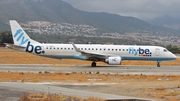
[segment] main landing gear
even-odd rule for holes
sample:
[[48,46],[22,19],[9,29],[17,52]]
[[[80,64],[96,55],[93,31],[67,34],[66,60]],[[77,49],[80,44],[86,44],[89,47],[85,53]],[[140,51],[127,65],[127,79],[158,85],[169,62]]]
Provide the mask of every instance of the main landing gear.
[[91,65],[92,67],[96,67],[96,62],[94,60]]

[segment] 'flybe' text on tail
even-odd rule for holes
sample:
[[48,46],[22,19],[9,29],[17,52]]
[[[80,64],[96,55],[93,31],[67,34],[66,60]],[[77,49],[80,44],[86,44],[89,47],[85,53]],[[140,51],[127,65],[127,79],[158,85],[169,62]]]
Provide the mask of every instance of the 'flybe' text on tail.
[[26,39],[23,32],[20,28],[19,30],[17,30],[15,34],[14,33],[13,37],[15,40],[16,41],[19,43],[18,46],[22,46],[28,42],[28,41],[27,37]]
[[39,43],[39,42],[32,40],[21,27],[15,20],[10,20],[10,24],[13,37],[14,44],[18,46],[26,47],[29,41],[32,43]]

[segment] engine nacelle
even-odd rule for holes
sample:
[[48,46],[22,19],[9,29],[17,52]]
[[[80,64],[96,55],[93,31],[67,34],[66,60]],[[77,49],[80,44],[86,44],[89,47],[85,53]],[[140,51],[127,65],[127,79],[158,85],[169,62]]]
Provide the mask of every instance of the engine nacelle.
[[112,65],[120,65],[121,63],[121,59],[122,61],[121,57],[110,57],[104,61],[107,62],[105,63]]

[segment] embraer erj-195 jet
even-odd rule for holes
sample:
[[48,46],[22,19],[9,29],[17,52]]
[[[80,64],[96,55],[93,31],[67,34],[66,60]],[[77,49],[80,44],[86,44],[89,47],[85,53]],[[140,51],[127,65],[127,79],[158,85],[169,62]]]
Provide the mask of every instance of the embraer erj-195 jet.
[[91,67],[95,67],[96,66],[96,62],[101,61],[102,61],[110,65],[120,65],[122,60],[148,60],[157,61],[157,66],[160,67],[160,62],[166,60],[172,60],[176,59],[176,56],[165,48],[164,47],[156,46],[149,46],[129,45],[108,45],[88,44],[47,44],[38,42],[30,38],[17,22],[14,20],[10,20],[10,23],[14,44],[11,44],[5,43],[7,47],[21,51],[27,52],[46,57],[61,59],[64,58],[70,58],[84,60],[92,61]]

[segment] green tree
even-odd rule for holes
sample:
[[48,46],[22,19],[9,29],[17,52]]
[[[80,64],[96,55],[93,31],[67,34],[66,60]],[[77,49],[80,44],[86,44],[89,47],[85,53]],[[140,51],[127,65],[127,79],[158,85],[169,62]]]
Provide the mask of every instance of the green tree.
[[175,45],[176,46],[174,46],[170,44],[171,45],[167,45],[166,48],[170,51],[174,53],[180,53],[180,48]]
[[170,44],[165,47],[169,50],[171,50],[173,46],[171,45],[173,44]]
[[4,43],[9,43],[13,44],[13,41],[11,32],[7,31],[0,33],[0,46],[4,46]]

